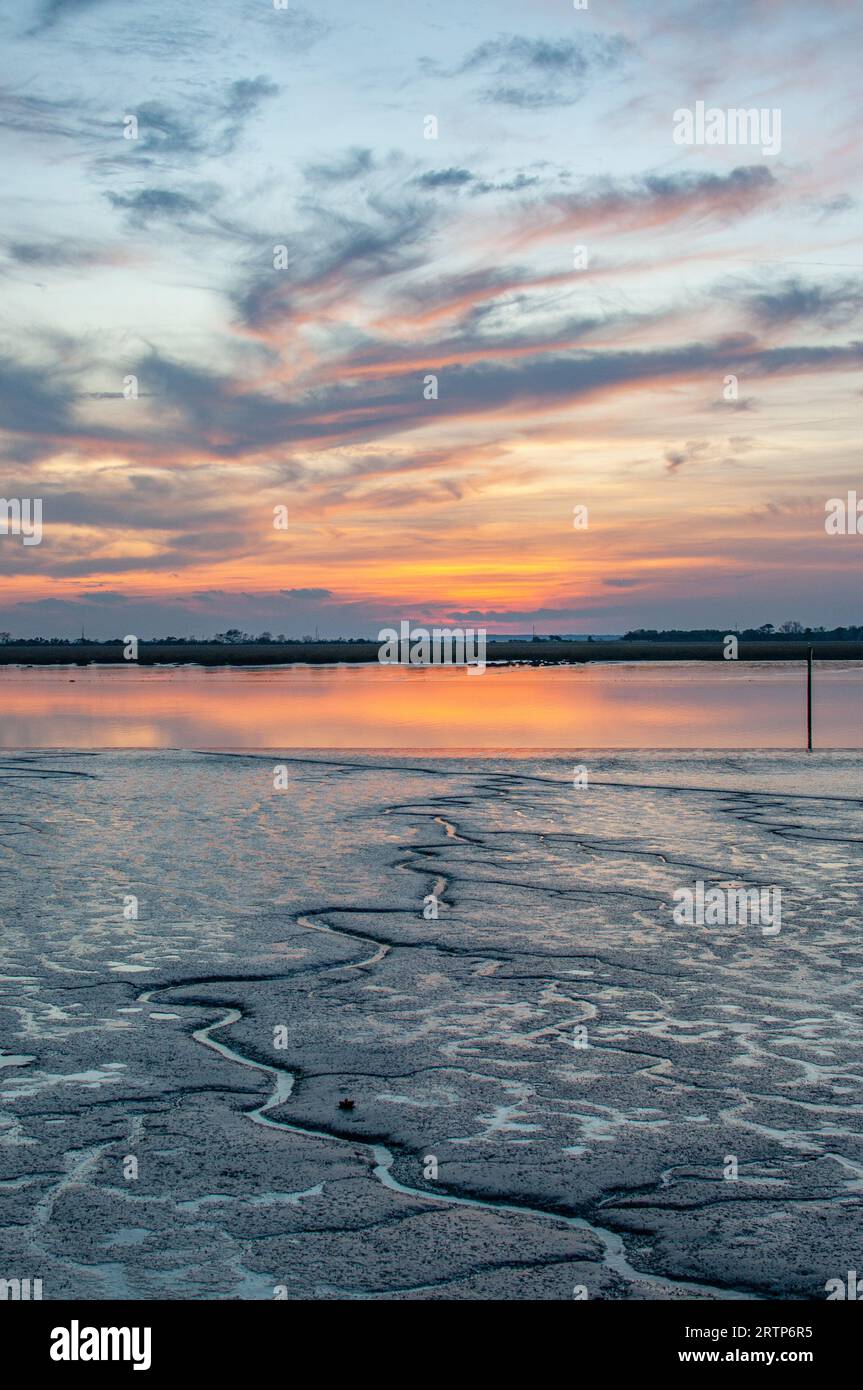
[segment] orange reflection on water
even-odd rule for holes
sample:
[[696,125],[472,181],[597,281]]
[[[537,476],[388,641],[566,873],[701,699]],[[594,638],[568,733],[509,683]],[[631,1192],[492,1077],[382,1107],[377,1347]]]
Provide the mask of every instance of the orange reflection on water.
[[[804,740],[805,674],[798,663],[713,663],[681,662],[549,667],[488,667],[484,673],[469,675],[462,669],[415,669],[390,666],[347,666],[238,669],[106,667],[0,668],[0,743],[7,748],[65,747],[288,748],[520,749],[599,747],[801,747]],[[848,663],[822,663],[816,674],[815,730],[818,747],[859,747],[863,666]]]

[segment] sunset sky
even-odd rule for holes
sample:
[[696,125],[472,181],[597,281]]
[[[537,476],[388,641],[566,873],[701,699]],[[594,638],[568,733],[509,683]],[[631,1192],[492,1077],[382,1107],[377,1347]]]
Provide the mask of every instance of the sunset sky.
[[[0,626],[22,635],[212,634],[229,626],[290,634],[369,635],[397,620],[475,622],[499,632],[620,632],[632,627],[862,622],[863,537],[825,534],[826,500],[862,486],[863,253],[860,204],[863,6],[838,0],[593,0],[581,11],[568,0],[318,1],[276,9],[272,0],[0,0],[2,207],[0,211],[0,497],[43,499],[42,544],[0,535]],[[696,105],[780,109],[781,147],[675,144],[673,112]],[[573,507],[588,507],[588,528],[573,528]],[[288,507],[288,530],[273,527],[275,506]],[[738,399],[723,398],[727,376],[738,377]],[[127,377],[137,377],[138,399],[123,395]]]

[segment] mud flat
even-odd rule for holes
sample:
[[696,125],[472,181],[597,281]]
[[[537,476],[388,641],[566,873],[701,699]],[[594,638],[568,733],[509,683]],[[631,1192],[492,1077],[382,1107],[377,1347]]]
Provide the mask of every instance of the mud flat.
[[[455,759],[352,754],[4,753],[0,767],[0,1275],[43,1279],[44,1298],[680,1299],[825,1297],[825,1282],[860,1266],[863,1169],[860,903],[863,777],[856,754],[592,753],[562,757]],[[694,883],[782,887],[782,931],[675,924],[673,892]],[[274,763],[289,767],[287,791],[273,790]],[[573,786],[573,765],[588,768],[588,786]]]

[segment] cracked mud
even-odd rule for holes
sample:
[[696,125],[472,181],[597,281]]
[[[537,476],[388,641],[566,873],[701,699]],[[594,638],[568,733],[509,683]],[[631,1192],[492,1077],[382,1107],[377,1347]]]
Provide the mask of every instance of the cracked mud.
[[[822,1298],[826,1280],[860,1264],[863,1169],[860,909],[863,778],[854,754],[590,754],[588,787],[572,787],[572,755],[449,759],[370,754],[37,753],[3,756],[0,766],[0,1236],[6,1273],[42,1277],[45,1298],[358,1298],[570,1299],[579,1287],[591,1298]],[[679,927],[672,918],[672,892],[694,881],[782,887],[783,931],[767,938],[754,927]],[[288,790],[273,791],[274,763],[288,765]],[[424,918],[423,899],[438,896],[439,917]],[[122,915],[128,894],[139,900],[137,921]],[[737,1180],[723,1176],[728,1156],[737,1158]]]

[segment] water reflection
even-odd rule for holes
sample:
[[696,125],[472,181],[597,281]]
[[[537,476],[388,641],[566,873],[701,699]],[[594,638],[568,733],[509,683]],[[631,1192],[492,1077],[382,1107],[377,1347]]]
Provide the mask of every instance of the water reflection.
[[[444,748],[456,750],[603,747],[802,747],[805,741],[805,670],[802,664],[714,663],[680,662],[533,668],[491,667],[481,676],[468,677],[463,670],[363,666],[236,669],[106,667],[0,668],[0,746],[8,748],[65,747],[313,748]],[[859,747],[863,688],[863,664],[818,663],[815,680],[815,743],[821,747]]]

